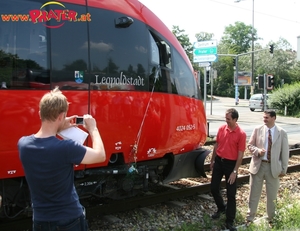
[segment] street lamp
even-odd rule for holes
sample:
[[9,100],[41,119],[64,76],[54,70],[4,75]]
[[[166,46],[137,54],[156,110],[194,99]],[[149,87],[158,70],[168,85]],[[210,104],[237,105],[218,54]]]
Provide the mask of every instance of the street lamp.
[[[251,95],[253,94],[253,90],[254,76],[254,0],[252,0],[252,62],[251,60],[252,66],[252,71],[251,69],[252,74],[251,78],[252,80],[251,91]],[[233,2],[237,3],[243,0],[236,0]],[[246,94],[245,95],[246,97]]]

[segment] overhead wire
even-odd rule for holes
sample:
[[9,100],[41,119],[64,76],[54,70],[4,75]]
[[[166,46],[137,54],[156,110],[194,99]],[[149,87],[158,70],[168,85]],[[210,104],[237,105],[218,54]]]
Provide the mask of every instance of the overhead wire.
[[[281,17],[275,15],[269,14],[262,12],[258,11],[254,9],[255,14],[258,14],[270,17],[275,18],[286,21],[294,23],[300,24],[300,21],[296,21],[294,20]],[[252,9],[246,8],[239,6],[239,4],[234,5],[227,3],[223,2],[225,1],[220,2],[222,1],[212,0],[207,0],[209,1],[224,5],[235,8],[241,9],[247,11],[251,11],[252,13]],[[297,3],[295,2],[294,2],[295,4]],[[248,0],[251,1],[253,0]]]

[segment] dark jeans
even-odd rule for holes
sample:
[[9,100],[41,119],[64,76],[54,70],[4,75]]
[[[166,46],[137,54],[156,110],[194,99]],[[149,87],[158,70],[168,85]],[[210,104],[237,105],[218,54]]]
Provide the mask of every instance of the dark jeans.
[[232,224],[233,224],[235,218],[236,212],[236,189],[237,187],[236,180],[233,184],[229,185],[228,181],[230,174],[233,172],[236,162],[237,161],[222,159],[220,157],[216,156],[214,165],[213,170],[211,182],[211,192],[214,198],[214,199],[219,211],[224,211],[225,209],[225,204],[220,191],[220,187],[221,181],[224,175],[225,175],[226,185],[227,201],[226,218],[226,222]]
[[81,216],[75,219],[64,220],[53,222],[38,221],[34,220],[33,223],[33,231],[61,231],[59,230],[68,231],[87,231],[88,229],[88,225],[84,215]]

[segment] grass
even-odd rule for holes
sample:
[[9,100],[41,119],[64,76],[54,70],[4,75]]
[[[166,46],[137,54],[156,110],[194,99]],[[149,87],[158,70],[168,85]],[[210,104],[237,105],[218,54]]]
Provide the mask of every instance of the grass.
[[[256,222],[252,223],[250,226],[246,227],[242,225],[245,220],[245,212],[248,208],[238,208],[236,216],[236,223],[238,230],[249,231],[264,231],[268,230],[273,231],[293,231],[300,230],[300,203],[299,198],[296,198],[288,192],[287,188],[284,192],[282,197],[277,200],[276,205],[276,214],[273,220],[272,228],[270,228],[268,223],[265,219],[261,219]],[[225,221],[225,215],[222,215],[219,220],[212,220],[208,214],[205,214],[199,222],[191,224],[187,223],[182,224],[181,227],[176,228],[175,231],[197,231],[201,230],[203,231],[218,230]],[[262,206],[258,208],[259,212],[264,211],[266,207]]]
[[277,201],[277,211],[276,215],[274,219],[274,230],[296,230],[297,227],[299,231],[300,229],[300,202],[292,197],[286,189],[284,193],[284,198],[281,200]]

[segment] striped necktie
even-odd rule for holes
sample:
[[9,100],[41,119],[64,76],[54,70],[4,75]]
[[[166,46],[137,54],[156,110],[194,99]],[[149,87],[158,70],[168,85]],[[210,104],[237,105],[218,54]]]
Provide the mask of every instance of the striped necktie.
[[272,140],[271,130],[269,128],[268,133],[268,147],[267,154],[267,158],[270,162],[271,158],[271,154]]

